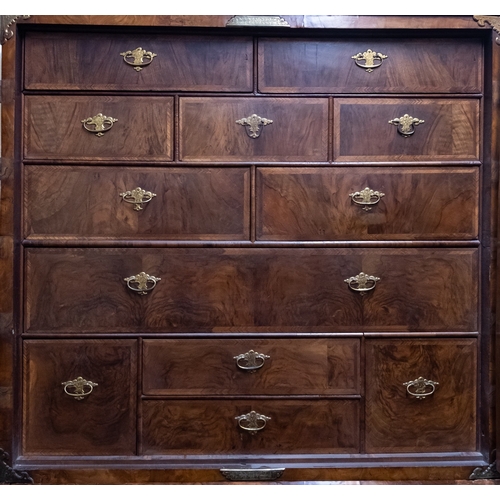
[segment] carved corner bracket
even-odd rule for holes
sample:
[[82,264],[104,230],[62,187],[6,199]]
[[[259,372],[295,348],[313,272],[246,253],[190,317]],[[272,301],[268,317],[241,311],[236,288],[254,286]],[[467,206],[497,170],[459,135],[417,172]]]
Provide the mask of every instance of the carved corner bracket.
[[[496,33],[500,34],[500,16],[490,16],[474,15],[473,18],[478,24],[479,26],[484,27],[488,23]],[[496,37],[495,42],[500,45],[500,38]]]
[[29,476],[27,472],[16,471],[6,464],[9,459],[9,456],[4,450],[0,449],[0,484],[6,485],[15,484],[33,484],[33,479]]
[[31,16],[27,15],[0,15],[0,45],[4,44],[5,42],[13,36],[13,24],[19,19],[27,19]]

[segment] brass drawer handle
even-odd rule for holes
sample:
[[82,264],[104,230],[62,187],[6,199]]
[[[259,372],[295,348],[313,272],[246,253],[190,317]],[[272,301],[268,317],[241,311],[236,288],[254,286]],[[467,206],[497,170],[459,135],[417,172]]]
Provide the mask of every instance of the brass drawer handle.
[[371,210],[371,205],[376,205],[385,194],[381,192],[372,190],[368,186],[361,191],[350,193],[349,195],[354,203],[358,205],[363,206],[363,210],[367,211]]
[[272,418],[258,413],[254,411],[250,412],[239,416],[235,418],[238,422],[240,428],[247,431],[251,434],[256,434],[258,431],[263,430],[266,425],[266,422]]
[[425,121],[411,116],[406,114],[399,118],[395,118],[389,121],[388,123],[392,124],[398,127],[397,129],[400,134],[405,138],[410,136],[414,134],[415,130],[415,126],[425,123]]
[[[140,295],[146,295],[150,291],[154,289],[158,281],[162,279],[146,274],[144,271],[138,274],[124,279],[127,283],[129,289],[136,292]],[[135,286],[130,285],[135,283]]]
[[362,272],[356,276],[345,279],[344,282],[346,282],[351,290],[355,291],[363,295],[367,292],[374,289],[378,281],[380,281],[380,278],[375,276],[371,276]]
[[264,365],[266,359],[270,359],[270,356],[263,354],[251,350],[246,353],[238,355],[232,358],[236,360],[236,364],[239,368],[243,370],[247,370],[252,372],[260,368]]
[[156,194],[149,191],[147,191],[140,187],[136,187],[135,189],[121,193],[120,194],[124,202],[130,203],[135,205],[133,210],[138,211],[143,210],[143,207],[141,205],[145,204],[151,201],[153,197],[157,196]]
[[[434,381],[425,379],[422,377],[418,377],[417,379],[403,383],[404,386],[406,386],[407,392],[409,394],[417,399],[424,399],[428,396],[432,395],[436,391],[436,386],[440,383]],[[410,390],[411,387],[414,390]]]
[[142,71],[143,67],[149,65],[157,55],[153,52],[142,49],[142,47],[138,47],[138,48],[120,53],[126,63],[134,67],[137,72]]
[[253,114],[248,117],[237,120],[236,119],[236,123],[244,126],[248,136],[254,139],[259,137],[263,129],[263,127],[273,123],[273,120],[262,118],[255,114]]
[[[357,66],[363,68],[369,73],[373,72],[373,69],[377,68],[382,65],[384,58],[385,60],[388,56],[382,54],[369,49],[363,53],[359,53],[351,57],[354,61]],[[365,63],[361,65],[360,61],[363,61],[364,59]]]
[[114,123],[118,121],[117,119],[103,115],[102,113],[99,113],[93,117],[89,117],[81,121],[85,130],[96,134],[97,138],[103,136],[106,131],[110,130]]
[[94,387],[98,386],[98,384],[87,380],[80,376],[75,379],[60,384],[64,386],[64,392],[68,395],[72,397],[76,400],[83,400],[84,398],[92,393]]

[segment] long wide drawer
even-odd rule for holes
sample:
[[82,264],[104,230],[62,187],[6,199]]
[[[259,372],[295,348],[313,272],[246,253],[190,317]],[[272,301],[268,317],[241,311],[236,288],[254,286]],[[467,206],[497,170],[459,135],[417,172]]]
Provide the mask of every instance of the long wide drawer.
[[143,340],[143,394],[148,395],[247,395],[360,394],[360,338],[294,338],[290,339],[237,339]]
[[269,452],[276,454],[307,453],[359,453],[359,400],[218,400],[147,400],[142,402],[142,455],[235,454],[240,453],[251,454]]
[[333,249],[329,248],[95,248],[75,249],[53,248],[27,248],[25,252],[25,332],[82,332],[331,332],[394,331],[476,332],[478,327],[478,248],[449,249],[445,248],[370,249],[350,248]]

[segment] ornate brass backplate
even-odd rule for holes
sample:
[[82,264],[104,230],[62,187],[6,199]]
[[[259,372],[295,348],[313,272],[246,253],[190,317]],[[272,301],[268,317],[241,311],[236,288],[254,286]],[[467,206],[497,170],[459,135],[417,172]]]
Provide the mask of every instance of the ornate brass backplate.
[[290,24],[286,20],[279,16],[269,15],[270,16],[262,15],[235,15],[226,23],[226,27],[240,27],[248,26],[271,27],[290,27]]
[[92,393],[94,387],[98,386],[98,384],[91,381],[85,379],[80,376],[70,381],[60,383],[64,386],[64,392],[68,395],[72,397],[76,400],[83,400],[84,398]]
[[240,469],[220,469],[220,471],[225,478],[232,481],[270,481],[279,479],[283,474],[285,468],[262,468],[258,469],[242,468]]
[[363,207],[363,210],[370,211],[373,205],[377,204],[380,200],[385,194],[382,192],[376,191],[366,186],[363,190],[348,194],[354,203]]
[[266,425],[267,421],[271,420],[271,417],[266,416],[253,411],[250,412],[236,417],[235,418],[238,422],[240,428],[247,431],[251,434],[255,434],[263,429]]
[[134,210],[137,211],[143,210],[142,205],[150,202],[153,198],[157,196],[156,194],[151,192],[152,191],[147,191],[140,187],[137,187],[132,190],[121,193],[119,194],[126,203],[134,204]]
[[363,272],[362,272],[357,275],[344,280],[345,283],[347,283],[350,289],[359,293],[363,295],[367,292],[374,289],[377,283],[381,279],[378,277],[369,275]]
[[104,133],[111,129],[114,123],[118,121],[117,119],[103,115],[102,113],[98,113],[97,115],[81,120],[81,122],[86,130],[90,132],[95,133],[98,138],[104,135]]
[[411,136],[415,131],[415,127],[425,122],[425,121],[411,116],[405,113],[401,118],[395,118],[389,121],[388,123],[392,124],[398,127],[398,131],[402,136],[407,137]]
[[149,65],[157,55],[150,51],[145,50],[141,47],[137,47],[136,49],[127,51],[120,53],[126,63],[134,67],[137,72],[142,71],[143,67]]
[[139,274],[125,278],[124,279],[127,283],[129,289],[136,292],[140,295],[146,295],[150,291],[154,289],[158,281],[162,280],[161,279],[148,274],[144,272],[140,272]]
[[254,139],[258,138],[262,131],[264,126],[268,125],[273,123],[273,120],[261,117],[255,114],[253,114],[245,118],[237,120],[236,119],[236,123],[244,126],[248,136]]
[[[382,65],[384,58],[385,60],[388,56],[368,49],[368,50],[362,53],[361,52],[350,57],[355,60],[354,61],[357,66],[364,69],[370,73],[376,68],[380,67]],[[366,61],[362,65],[361,61]]]
[[250,372],[254,372],[265,364],[265,360],[270,358],[270,355],[261,354],[250,349],[247,353],[241,354],[234,357],[236,364],[240,369],[249,371]]
[[417,399],[424,399],[428,396],[432,395],[436,391],[436,386],[440,383],[430,380],[428,380],[422,377],[418,377],[417,379],[403,383],[407,390],[407,393]]

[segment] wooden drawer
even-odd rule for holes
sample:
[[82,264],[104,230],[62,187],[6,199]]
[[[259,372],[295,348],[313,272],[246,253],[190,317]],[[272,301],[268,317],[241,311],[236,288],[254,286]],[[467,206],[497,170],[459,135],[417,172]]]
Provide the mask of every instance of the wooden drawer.
[[[478,328],[478,248],[451,249],[445,248],[370,249],[348,248],[301,248],[96,248],[76,249],[54,248],[27,248],[25,272],[25,329],[28,333],[115,332],[211,332],[215,333],[260,332],[342,332],[387,331],[476,332]],[[153,290],[143,295],[128,289],[126,279],[142,272],[161,279]],[[346,278],[361,279],[360,272],[380,278],[379,282],[366,284],[374,288],[364,295],[349,288]],[[361,286],[351,281],[352,288]]]
[[[434,339],[390,340],[375,339],[366,341],[366,453],[437,452],[472,451],[476,449],[476,339]],[[404,386],[420,377],[439,384],[434,386],[435,393],[427,396],[433,389],[431,384],[419,383]]]
[[[265,167],[257,169],[257,240],[387,240],[476,239],[478,235],[479,187],[479,168],[442,167],[438,168],[366,168],[354,167],[342,168],[314,167],[280,168]],[[362,196],[366,188],[378,193],[371,196]]]
[[[23,365],[23,383],[24,387],[22,453],[32,455],[134,455],[136,451],[136,394],[137,360],[135,340],[30,340],[24,342]],[[92,387],[86,383],[72,383],[79,377],[96,385]]]
[[[355,400],[220,400],[147,400],[142,402],[142,453],[146,455],[233,454],[242,453],[249,454],[269,452],[275,455],[297,453],[359,453],[359,401]],[[263,429],[254,433],[240,428],[237,417],[246,415],[253,411],[270,418]],[[241,421],[243,426],[250,427],[247,422]],[[262,425],[262,421],[258,420],[257,425]]]
[[[326,161],[328,157],[328,100],[323,98],[198,98],[180,98],[180,156],[182,160],[197,161]],[[253,115],[273,121],[265,125],[259,125],[253,132],[250,125],[238,124],[238,120],[249,118]],[[259,137],[251,137],[252,133]]]
[[143,393],[147,395],[247,395],[360,394],[360,338],[335,338],[331,339],[303,338],[274,340],[254,339],[244,340],[240,339],[210,340],[195,339],[187,340],[145,340],[143,344]]
[[[249,239],[250,173],[248,168],[202,168],[94,167],[42,166],[25,166],[24,221],[26,237],[98,237],[176,239]],[[136,205],[133,193],[124,197],[120,195],[138,187],[157,196],[145,195],[142,199],[147,203]]]
[[[482,92],[482,40],[470,38],[452,39],[396,38],[358,37],[354,40],[323,38],[259,38],[259,91],[264,92],[368,93],[387,92],[415,93],[440,92]],[[385,59],[375,59],[374,64],[380,66],[370,71],[358,66],[352,56],[369,50],[385,55]],[[359,64],[365,66],[368,61],[360,59]]]
[[[428,161],[479,160],[480,150],[479,99],[473,99],[358,98],[357,98],[340,98],[334,100],[334,161],[395,161],[399,162],[414,161]],[[400,127],[390,123],[390,120],[403,118],[405,114],[425,122],[413,127],[414,133],[407,137],[399,132]]]
[[[252,37],[188,35],[184,34],[166,35],[123,33],[104,34],[95,32],[79,33],[64,32],[40,33],[32,32],[25,35],[25,70],[24,85],[26,89],[109,90],[145,90],[230,91],[251,91],[253,84],[253,46]],[[126,63],[122,54],[139,48],[156,54],[150,63],[139,71],[132,65]],[[146,56],[143,61],[148,62],[150,58]],[[134,58],[126,58],[132,62]]]
[[[145,97],[129,96],[125,97],[81,96],[25,96],[25,133],[24,154],[26,159],[41,159],[110,160],[171,161],[173,153],[173,97]],[[82,124],[82,120],[97,117],[99,113],[118,121],[105,123],[103,127],[107,131],[95,132],[96,126],[92,124]]]

